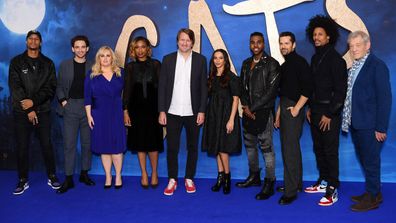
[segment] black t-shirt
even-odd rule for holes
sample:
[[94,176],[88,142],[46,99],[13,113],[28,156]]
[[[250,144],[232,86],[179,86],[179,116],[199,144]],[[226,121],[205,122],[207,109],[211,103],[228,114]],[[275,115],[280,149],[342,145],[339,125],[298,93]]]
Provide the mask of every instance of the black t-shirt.
[[78,99],[80,99],[84,98],[84,90],[85,70],[85,62],[83,63],[79,63],[75,61],[73,61],[74,69],[74,75],[73,80],[69,93],[69,98]]

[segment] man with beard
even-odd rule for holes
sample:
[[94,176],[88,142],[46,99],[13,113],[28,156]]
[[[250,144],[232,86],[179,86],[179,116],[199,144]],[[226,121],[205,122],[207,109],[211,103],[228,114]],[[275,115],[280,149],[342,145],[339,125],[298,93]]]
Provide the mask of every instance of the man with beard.
[[244,182],[237,182],[236,186],[243,188],[261,185],[260,172],[258,156],[258,145],[259,143],[265,162],[265,169],[266,174],[264,180],[264,184],[261,191],[256,195],[256,199],[261,200],[267,199],[274,194],[275,174],[275,156],[272,139],[273,129],[273,118],[274,108],[280,77],[279,63],[273,58],[268,55],[264,52],[264,35],[259,32],[255,32],[250,35],[250,49],[253,55],[244,61],[242,65],[241,76],[242,86],[241,101],[243,112],[243,129],[244,141],[247,153],[249,166],[249,175]]
[[279,45],[281,52],[286,61],[281,65],[280,92],[280,103],[277,110],[275,123],[275,127],[280,128],[280,134],[282,154],[284,170],[284,181],[285,185],[276,189],[284,194],[279,201],[279,204],[284,205],[292,203],[297,197],[297,192],[302,190],[302,163],[300,141],[304,119],[304,106],[311,94],[312,89],[311,78],[311,73],[307,61],[301,56],[296,53],[295,48],[296,48],[295,35],[290,32],[282,32],[279,38]]
[[381,178],[380,169],[381,165],[380,158],[381,147],[386,139],[391,109],[392,95],[391,91],[389,70],[383,61],[376,57],[370,50],[371,45],[370,38],[367,33],[360,31],[355,31],[350,34],[348,38],[350,53],[354,61],[348,73],[348,89],[343,111],[342,130],[346,132],[351,131],[352,139],[355,146],[357,156],[363,169],[366,182],[365,192],[357,196],[352,196],[352,201],[357,203],[351,206],[351,210],[356,211],[366,211],[378,208],[383,199],[381,192]]
[[317,167],[319,171],[319,177],[316,183],[309,187],[305,188],[305,192],[310,193],[326,193],[318,203],[320,206],[329,206],[337,202],[338,198],[337,189],[339,185],[339,160],[338,155],[340,130],[341,126],[341,112],[346,94],[347,82],[347,78],[346,63],[338,52],[334,48],[339,36],[336,23],[330,18],[326,16],[318,15],[311,18],[306,29],[306,34],[310,41],[315,47],[315,53],[312,57],[311,62],[311,70],[313,78],[313,92],[310,101],[310,108],[307,113],[307,118],[311,126],[311,132],[316,159]]

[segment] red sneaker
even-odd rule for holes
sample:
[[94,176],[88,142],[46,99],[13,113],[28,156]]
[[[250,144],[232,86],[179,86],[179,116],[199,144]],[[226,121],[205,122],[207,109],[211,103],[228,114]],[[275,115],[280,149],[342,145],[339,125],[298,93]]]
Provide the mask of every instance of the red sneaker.
[[171,178],[171,180],[170,178],[167,186],[164,191],[164,195],[170,196],[173,195],[173,194],[177,187],[177,181],[176,183],[175,179]]
[[330,206],[334,204],[334,203],[338,201],[338,193],[336,189],[333,193],[329,194],[327,194],[323,197],[321,199],[318,204],[318,205],[323,206]]
[[185,179],[185,184],[186,192],[189,193],[194,193],[196,192],[196,188],[193,181],[190,179]]

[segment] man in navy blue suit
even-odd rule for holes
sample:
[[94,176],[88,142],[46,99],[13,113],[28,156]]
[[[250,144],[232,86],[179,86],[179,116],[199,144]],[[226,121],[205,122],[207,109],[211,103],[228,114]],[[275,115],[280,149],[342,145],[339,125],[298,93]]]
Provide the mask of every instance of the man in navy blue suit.
[[361,195],[357,196],[352,196],[351,200],[357,203],[351,206],[352,211],[367,211],[373,209],[378,208],[383,199],[380,189],[380,153],[382,144],[386,139],[392,99],[388,68],[383,61],[377,58],[370,50],[371,45],[369,35],[362,31],[356,31],[349,34],[348,41],[351,56],[354,60],[353,64],[348,73],[348,89],[343,111],[342,130],[346,132],[351,131],[352,139],[355,146],[356,152],[364,173],[366,184],[365,192]]

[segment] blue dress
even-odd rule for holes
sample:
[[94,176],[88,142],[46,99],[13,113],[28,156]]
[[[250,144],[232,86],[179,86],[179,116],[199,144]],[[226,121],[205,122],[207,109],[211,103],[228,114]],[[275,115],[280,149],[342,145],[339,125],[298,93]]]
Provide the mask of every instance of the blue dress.
[[91,112],[94,122],[94,126],[91,132],[91,151],[98,154],[116,154],[123,153],[126,149],[126,132],[123,119],[122,97],[121,97],[124,85],[124,77],[123,70],[121,70],[121,77],[117,77],[115,72],[109,82],[102,74],[90,79],[90,71],[85,79],[84,88],[85,105],[91,105]]

